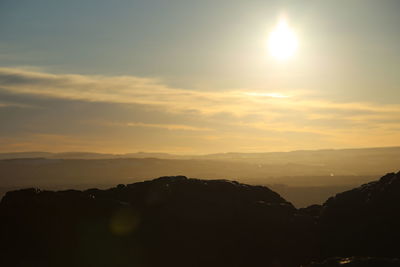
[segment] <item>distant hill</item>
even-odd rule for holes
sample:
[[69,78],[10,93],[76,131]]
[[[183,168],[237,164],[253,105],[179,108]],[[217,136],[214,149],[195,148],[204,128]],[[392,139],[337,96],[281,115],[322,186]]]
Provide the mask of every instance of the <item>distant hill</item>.
[[0,159],[12,159],[31,158],[51,158],[55,155],[54,153],[44,152],[11,152],[9,153],[0,153]]
[[0,159],[14,159],[35,158],[58,159],[106,159],[129,158],[149,158],[172,159],[180,159],[197,158],[197,156],[184,156],[176,155],[165,153],[149,153],[143,152],[120,154],[99,153],[87,152],[63,152],[59,153],[41,152],[11,152],[7,153],[0,153]]
[[[147,153],[143,152],[123,154],[106,154],[86,152],[71,152],[59,153],[37,152],[0,153],[0,159],[46,158],[47,159],[107,159],[146,158],[192,160],[207,160],[224,161],[257,164],[260,168],[275,165],[284,165],[292,169],[298,165],[300,169],[311,168],[315,173],[305,175],[324,175],[328,174],[337,175],[363,175],[367,174],[378,175],[385,172],[395,171],[400,163],[400,147],[383,147],[381,148],[376,148],[325,150],[307,150],[287,152],[247,153],[224,153],[204,155],[176,155],[165,153]],[[278,176],[294,175],[293,174],[282,174]]]
[[171,159],[197,159],[220,160],[247,161],[255,163],[263,163],[278,164],[287,163],[310,164],[320,164],[325,160],[331,160],[343,157],[346,159],[354,160],[358,157],[379,160],[380,157],[392,157],[399,162],[400,158],[400,147],[379,147],[377,148],[340,149],[306,150],[302,150],[286,152],[243,153],[236,152],[220,153],[200,155],[178,155],[166,153],[155,153],[143,152],[120,154],[99,153],[87,152],[64,152],[60,153],[40,152],[18,152],[0,153],[0,159],[35,158],[62,159],[103,159],[126,158],[148,158]]
[[[317,166],[294,164],[266,164],[262,165],[248,162],[189,159],[160,159],[152,158],[108,159],[62,159],[28,158],[21,159],[0,160],[0,186],[22,186],[73,185],[86,184],[109,185],[115,183],[124,183],[144,180],[156,176],[181,174],[191,176],[203,177],[209,179],[229,178],[252,184],[284,184],[294,186],[352,185],[370,181],[374,173],[355,168],[350,170],[336,166]],[[331,175],[334,170],[337,175]]]
[[304,207],[313,203],[321,204],[330,195],[355,187],[372,180],[381,173],[395,172],[400,166],[400,147],[380,148],[304,151],[261,153],[227,153],[197,156],[190,156],[174,155],[163,153],[147,153],[143,152],[120,155],[83,152],[53,153],[41,152],[6,153],[0,154],[0,187],[0,196],[11,189],[35,186],[50,189],[76,188],[83,189],[91,187],[105,188],[117,183],[130,183],[164,175],[184,175],[192,177],[202,177],[206,179],[218,179],[222,178],[231,179],[250,184],[268,185],[299,207]]

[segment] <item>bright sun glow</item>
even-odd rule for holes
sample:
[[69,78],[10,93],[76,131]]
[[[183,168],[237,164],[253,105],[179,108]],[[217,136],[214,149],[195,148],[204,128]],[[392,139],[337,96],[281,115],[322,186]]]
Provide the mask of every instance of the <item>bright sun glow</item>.
[[288,59],[294,55],[298,47],[298,40],[295,34],[291,29],[288,24],[285,18],[281,18],[278,23],[275,29],[270,33],[268,41],[268,46],[270,55],[279,60],[284,60]]

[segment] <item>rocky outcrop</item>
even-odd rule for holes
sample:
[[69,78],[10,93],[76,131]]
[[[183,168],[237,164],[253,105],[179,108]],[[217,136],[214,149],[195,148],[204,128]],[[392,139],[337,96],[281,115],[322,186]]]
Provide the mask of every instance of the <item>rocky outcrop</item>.
[[[209,180],[189,179],[183,176],[163,177],[149,181],[117,186],[107,190],[91,189],[83,191],[72,190],[52,192],[35,189],[26,189],[7,193],[0,203],[0,266],[62,266],[105,266],[144,266],[148,267],[169,266],[235,267],[248,266],[293,267],[303,266],[322,267],[348,266],[363,267],[387,267],[400,266],[398,244],[400,237],[400,173],[390,173],[379,180],[339,194],[329,199],[322,205],[315,205],[298,210],[276,193],[263,186],[252,186],[225,180]],[[313,261],[320,262],[309,265]]]
[[331,256],[350,256],[354,255],[363,256],[388,257],[399,257],[400,255],[398,244],[400,239],[400,172],[387,174],[377,181],[366,184],[352,190],[341,193],[327,200],[323,206],[321,211],[320,220],[322,247],[322,254],[324,257]]
[[2,266],[216,266],[297,266],[310,260],[315,250],[315,223],[311,217],[300,213],[276,193],[263,186],[251,186],[224,180],[201,180],[178,176],[160,178],[150,181],[118,186],[107,190],[92,189],[84,191],[71,190],[54,192],[29,189],[7,193],[0,204],[2,244],[0,262]]

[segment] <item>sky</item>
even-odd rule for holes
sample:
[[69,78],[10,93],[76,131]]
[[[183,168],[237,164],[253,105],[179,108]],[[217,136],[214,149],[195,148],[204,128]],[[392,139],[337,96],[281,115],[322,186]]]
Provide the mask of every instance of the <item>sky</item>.
[[[400,26],[400,2],[395,0],[345,0],[339,1],[305,0],[290,1],[222,0],[215,1],[169,0],[149,0],[143,1],[125,0],[34,0],[0,0],[0,152],[21,151],[85,151],[115,153],[125,153],[141,151],[186,154],[199,154],[225,152],[260,152],[311,149],[400,146]],[[268,36],[282,17],[286,18],[298,41],[298,49],[293,57],[281,62],[267,53]]]

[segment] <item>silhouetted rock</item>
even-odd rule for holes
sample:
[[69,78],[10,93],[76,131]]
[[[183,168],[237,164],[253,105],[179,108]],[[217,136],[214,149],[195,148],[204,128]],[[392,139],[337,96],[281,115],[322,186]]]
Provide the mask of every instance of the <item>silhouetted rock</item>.
[[189,179],[183,176],[163,177],[150,181],[118,186],[107,190],[90,189],[85,191],[68,190],[55,192],[32,189],[21,190],[7,193],[0,204],[2,242],[1,242],[0,266],[216,266],[298,266],[309,261],[315,252],[315,225],[311,217],[300,213],[276,193],[263,186],[252,186],[224,180],[209,180]]
[[297,210],[293,205],[266,187],[245,185],[234,181],[189,179],[183,176],[163,177],[149,181],[117,186],[108,190],[90,189],[84,191],[70,190],[53,192],[30,188],[6,193],[0,204],[0,266],[41,266],[115,267],[135,266],[156,267],[160,266],[229,267],[250,266],[293,267],[306,266],[312,261],[321,261],[307,266],[314,267],[346,266],[365,267],[386,267],[399,266],[400,253],[398,247],[400,236],[400,173],[385,174],[380,180],[336,195],[325,202],[323,206],[315,205]]
[[354,255],[363,256],[388,257],[400,257],[399,243],[400,237],[400,173],[391,173],[384,176],[378,181],[369,183],[355,189],[338,194],[326,201],[322,208],[320,221],[323,256],[350,256]]

